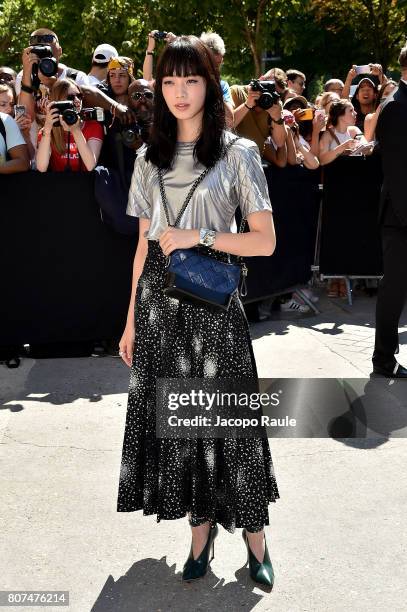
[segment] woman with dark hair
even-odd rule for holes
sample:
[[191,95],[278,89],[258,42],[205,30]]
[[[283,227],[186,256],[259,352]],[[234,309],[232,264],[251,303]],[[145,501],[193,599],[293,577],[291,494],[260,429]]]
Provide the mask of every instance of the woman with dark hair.
[[[156,438],[156,378],[207,378],[257,381],[257,374],[247,321],[236,291],[227,310],[216,310],[203,302],[193,303],[167,296],[165,290],[167,258],[178,249],[187,249],[197,246],[210,260],[228,262],[229,254],[244,256],[271,255],[275,247],[275,234],[267,186],[257,145],[243,138],[237,139],[225,129],[225,113],[218,72],[211,51],[195,36],[180,36],[166,46],[157,65],[154,116],[150,142],[145,152],[136,158],[127,213],[140,218],[139,240],[133,266],[133,281],[126,326],[119,345],[122,358],[131,369],[129,396],[123,445],[117,507],[118,512],[142,510],[145,515],[157,514],[157,521],[188,516],[192,532],[191,550],[183,571],[183,580],[191,580],[203,576],[213,555],[213,544],[220,524],[230,532],[243,527],[252,579],[269,586],[273,585],[273,572],[264,535],[264,526],[269,524],[268,505],[279,497],[267,438]],[[235,233],[234,213],[238,205],[251,231],[244,233]],[[181,215],[188,194],[189,203]]]
[[340,99],[332,101],[328,117],[328,127],[321,136],[320,142],[319,157],[321,165],[325,165],[332,162],[339,156],[345,154],[351,154],[361,143],[368,144],[359,128],[355,126],[356,118],[356,112],[351,102],[346,99]]
[[354,107],[356,114],[356,118],[355,125],[363,132],[365,118],[369,113],[373,112],[376,107],[376,102],[378,94],[378,86],[370,77],[363,77],[359,82],[351,101]]

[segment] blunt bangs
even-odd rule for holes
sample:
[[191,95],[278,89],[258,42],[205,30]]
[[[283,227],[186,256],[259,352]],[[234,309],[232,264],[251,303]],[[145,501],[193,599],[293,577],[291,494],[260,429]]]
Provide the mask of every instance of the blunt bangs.
[[210,49],[197,36],[179,36],[165,47],[157,63],[154,110],[150,141],[146,154],[146,160],[163,169],[167,169],[171,167],[176,154],[177,140],[177,121],[167,107],[162,90],[163,79],[170,77],[180,77],[199,76],[206,81],[206,92],[201,129],[201,133],[194,147],[194,158],[208,168],[213,166],[223,153],[224,139],[223,132],[225,128],[225,107],[220,82],[219,72]]
[[169,45],[165,50],[157,68],[157,80],[161,80],[166,77],[172,76],[183,77],[187,77],[193,75],[201,76],[207,78],[206,70],[202,62],[202,57],[198,49],[185,37],[180,37]]

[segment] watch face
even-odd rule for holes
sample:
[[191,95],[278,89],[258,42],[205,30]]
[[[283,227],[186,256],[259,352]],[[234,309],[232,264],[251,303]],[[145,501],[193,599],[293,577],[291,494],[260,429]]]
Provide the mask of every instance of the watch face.
[[214,232],[210,231],[206,231],[208,232],[203,232],[203,236],[201,238],[201,243],[205,246],[212,246],[212,245],[214,242]]

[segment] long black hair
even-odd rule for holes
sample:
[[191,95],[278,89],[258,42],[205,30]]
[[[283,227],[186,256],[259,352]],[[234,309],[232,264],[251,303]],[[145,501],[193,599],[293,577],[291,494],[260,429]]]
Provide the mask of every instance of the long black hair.
[[194,158],[207,167],[211,167],[218,161],[222,154],[224,145],[223,134],[225,127],[225,112],[222,92],[220,85],[220,77],[211,51],[201,40],[194,36],[179,36],[166,46],[159,59],[156,72],[154,115],[149,145],[146,154],[146,159],[161,168],[166,169],[171,167],[176,152],[177,134],[177,120],[167,107],[162,91],[162,83],[164,78],[170,76],[202,76],[206,82],[206,94],[201,133],[194,147]]

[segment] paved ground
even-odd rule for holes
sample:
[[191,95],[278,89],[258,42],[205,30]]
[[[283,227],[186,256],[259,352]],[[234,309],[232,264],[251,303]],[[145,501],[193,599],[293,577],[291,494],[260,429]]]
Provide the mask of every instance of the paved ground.
[[[376,440],[272,439],[271,444],[281,498],[270,510],[271,525],[266,531],[277,578],[273,593],[265,593],[251,583],[244,568],[245,551],[239,532],[233,535],[221,530],[210,573],[196,585],[182,585],[179,573],[189,550],[190,538],[185,520],[156,523],[154,517],[142,517],[141,513],[117,513],[115,508],[129,371],[115,358],[93,359],[24,360],[18,371],[0,367],[2,406],[0,413],[1,445],[2,589],[70,590],[70,610],[77,612],[193,611],[197,610],[299,612],[362,612],[406,610],[406,569],[407,445],[404,439],[381,436]],[[251,326],[255,350],[261,377],[363,377],[369,374],[374,331],[372,326],[374,299],[358,298],[352,309],[342,301],[321,300],[322,315],[294,320],[275,319]],[[402,344],[399,359],[407,364],[407,346]],[[401,342],[406,342],[407,328],[402,327]]]

